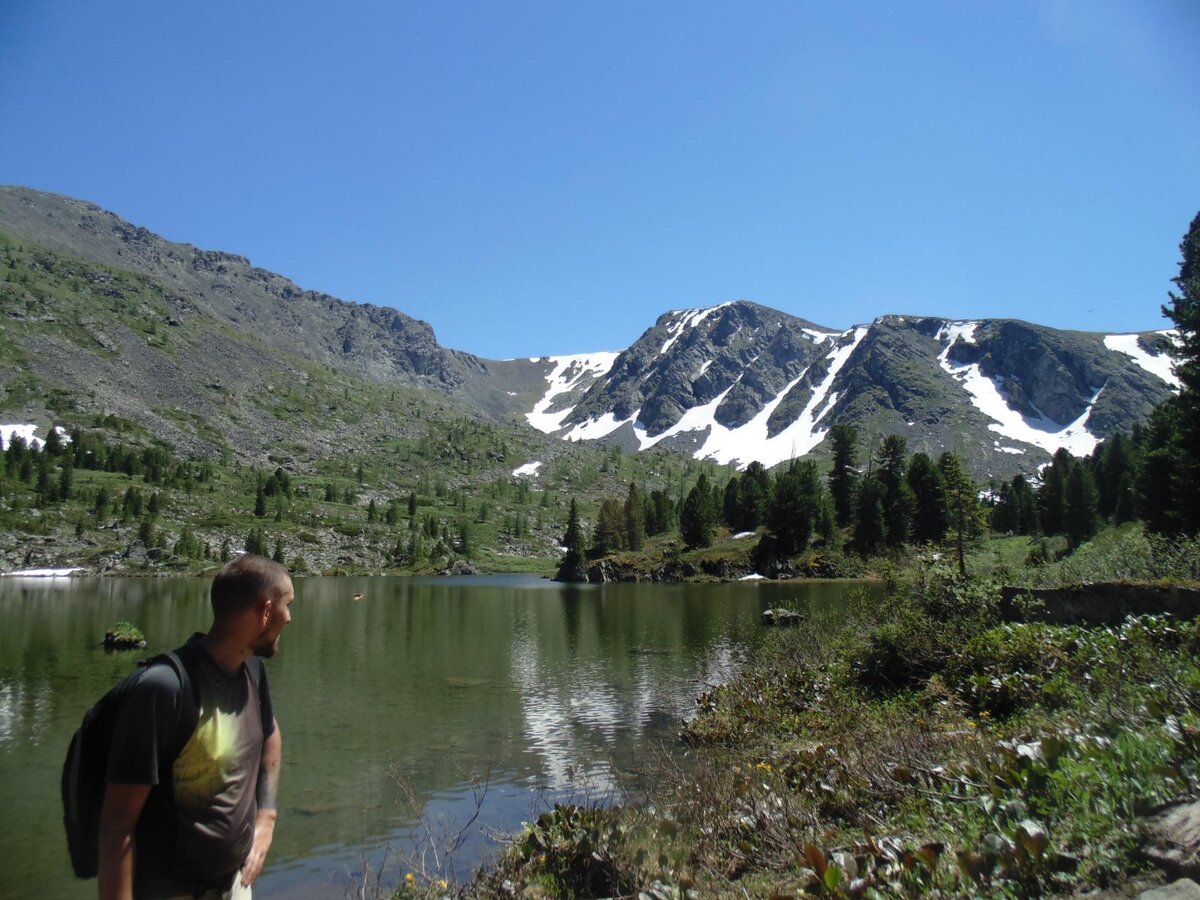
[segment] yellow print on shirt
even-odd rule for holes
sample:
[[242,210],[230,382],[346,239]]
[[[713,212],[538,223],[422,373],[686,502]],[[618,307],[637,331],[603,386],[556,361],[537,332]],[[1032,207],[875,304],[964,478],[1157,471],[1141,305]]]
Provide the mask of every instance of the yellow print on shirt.
[[209,807],[213,798],[219,795],[233,779],[231,771],[237,762],[237,747],[240,721],[237,715],[216,710],[201,721],[175,762],[173,768],[174,790],[176,805],[181,811],[194,812]]

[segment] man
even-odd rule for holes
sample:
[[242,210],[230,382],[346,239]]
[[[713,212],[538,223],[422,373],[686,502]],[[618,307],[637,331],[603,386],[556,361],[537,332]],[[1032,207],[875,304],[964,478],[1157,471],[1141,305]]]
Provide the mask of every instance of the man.
[[180,751],[178,721],[183,698],[180,679],[170,665],[152,664],[128,695],[114,730],[100,823],[99,892],[102,900],[182,898],[248,898],[271,845],[276,817],[276,796],[281,758],[281,737],[259,657],[274,656],[281,633],[289,621],[294,589],[285,567],[262,556],[245,555],[227,564],[216,576],[211,589],[212,627],[178,650],[199,703],[199,723]]

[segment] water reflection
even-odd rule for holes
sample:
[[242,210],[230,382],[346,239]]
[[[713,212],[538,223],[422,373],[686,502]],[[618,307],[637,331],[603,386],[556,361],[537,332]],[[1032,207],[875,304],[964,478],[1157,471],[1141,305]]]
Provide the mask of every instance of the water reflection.
[[[624,585],[567,589],[534,579],[299,578],[292,623],[267,671],[286,746],[279,820],[270,867],[255,891],[263,896],[328,896],[329,887],[383,857],[383,846],[404,847],[421,837],[421,819],[451,821],[471,808],[470,774],[488,769],[494,774],[478,825],[454,865],[462,873],[489,852],[488,832],[516,828],[548,794],[612,792],[650,746],[670,740],[705,685],[724,681],[761,634],[757,615],[766,606],[835,604],[843,587],[824,585],[826,598],[798,599],[805,585]],[[98,644],[106,628],[125,618],[147,632],[150,654],[170,648],[209,624],[208,582],[198,579],[0,581],[0,795],[17,815],[0,817],[0,839],[7,861],[0,869],[0,897],[91,896],[95,887],[70,879],[62,834],[57,782],[66,745],[87,707],[131,669],[137,654],[105,654]],[[410,788],[415,804],[404,803],[397,776]]]

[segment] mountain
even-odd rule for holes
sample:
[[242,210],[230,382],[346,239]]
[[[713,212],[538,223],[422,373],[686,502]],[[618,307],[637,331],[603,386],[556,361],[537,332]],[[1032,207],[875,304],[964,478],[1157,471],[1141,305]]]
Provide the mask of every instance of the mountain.
[[223,452],[260,459],[284,444],[300,457],[365,445],[365,436],[414,426],[400,409],[357,409],[345,399],[364,394],[361,384],[400,386],[433,392],[433,398],[421,402],[450,405],[475,418],[520,421],[518,414],[535,402],[551,364],[526,361],[492,361],[440,346],[430,325],[391,308],[350,302],[299,287],[286,278],[251,265],[244,257],[171,242],[86,202],[16,187],[0,187],[0,245],[4,254],[4,278],[0,283],[0,321],[5,347],[0,356],[3,416],[14,421],[52,420],[67,409],[132,421],[172,444],[202,456]]
[[308,458],[369,448],[392,436],[425,434],[424,410],[439,408],[475,419],[525,427],[571,441],[602,441],[638,451],[657,446],[724,463],[778,462],[823,450],[824,437],[837,421],[855,425],[868,448],[887,434],[904,434],[911,450],[956,450],[980,478],[1033,472],[1060,446],[1085,454],[1102,438],[1142,420],[1174,389],[1163,332],[1128,335],[1063,331],[1012,320],[956,321],[931,317],[885,316],[842,332],[748,301],[666,313],[626,350],[535,359],[489,360],[439,345],[431,326],[389,307],[355,303],[305,289],[236,255],[171,242],[86,202],[16,187],[0,187],[0,417],[8,421],[53,423],[67,414],[134,424],[188,453],[249,458]]
[[590,369],[587,388],[544,397],[530,423],[567,440],[604,440],[640,450],[660,445],[724,463],[773,465],[819,449],[833,423],[855,425],[868,448],[888,433],[906,436],[910,449],[935,454],[951,449],[966,458],[977,478],[1035,472],[1061,446],[1078,455],[1091,453],[1098,441],[1141,420],[1177,386],[1166,351],[1170,332],[1119,335],[1058,330],[1013,320],[956,321],[929,317],[887,316],[843,332],[824,327],[744,300],[712,307],[666,313],[628,349],[614,356],[607,372]]

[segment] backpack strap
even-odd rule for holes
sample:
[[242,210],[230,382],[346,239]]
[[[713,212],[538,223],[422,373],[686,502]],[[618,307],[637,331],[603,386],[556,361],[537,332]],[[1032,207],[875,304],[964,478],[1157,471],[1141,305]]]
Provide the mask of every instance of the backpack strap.
[[182,750],[198,726],[200,711],[199,684],[190,676],[188,668],[179,650],[163,653],[138,663],[146,668],[160,663],[168,666],[175,672],[180,684],[180,702],[177,714],[175,732],[176,738],[170,760],[171,764]]

